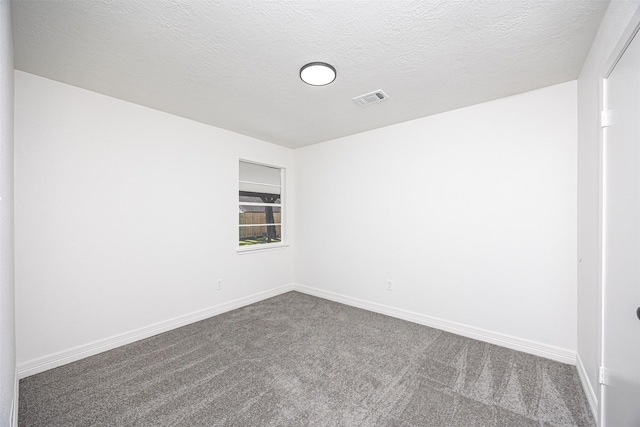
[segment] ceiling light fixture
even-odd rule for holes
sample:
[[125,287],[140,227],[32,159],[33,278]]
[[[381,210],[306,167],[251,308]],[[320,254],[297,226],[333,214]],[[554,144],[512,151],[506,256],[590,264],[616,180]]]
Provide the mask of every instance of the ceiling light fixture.
[[300,70],[300,76],[301,80],[310,85],[319,86],[327,85],[333,82],[337,76],[336,69],[332,66],[323,62],[314,62],[304,65]]

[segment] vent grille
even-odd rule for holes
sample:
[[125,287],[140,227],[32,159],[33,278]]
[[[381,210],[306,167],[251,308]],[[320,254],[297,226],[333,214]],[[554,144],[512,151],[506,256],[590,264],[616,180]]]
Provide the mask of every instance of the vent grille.
[[372,104],[380,102],[387,99],[388,97],[385,92],[381,90],[377,90],[363,95],[358,96],[353,99],[356,103],[364,107]]

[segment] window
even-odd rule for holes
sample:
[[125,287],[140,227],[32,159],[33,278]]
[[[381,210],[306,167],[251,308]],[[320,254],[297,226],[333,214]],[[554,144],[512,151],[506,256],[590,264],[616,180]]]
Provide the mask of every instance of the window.
[[243,249],[259,248],[268,245],[282,243],[282,233],[283,229],[282,220],[283,205],[282,200],[282,183],[283,169],[240,160],[239,165],[239,247]]

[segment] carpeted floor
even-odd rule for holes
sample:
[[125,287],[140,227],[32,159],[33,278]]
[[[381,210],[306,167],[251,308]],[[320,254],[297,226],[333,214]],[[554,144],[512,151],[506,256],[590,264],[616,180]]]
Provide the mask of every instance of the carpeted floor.
[[286,294],[20,380],[19,425],[27,427],[48,426],[487,426],[595,426],[584,395],[575,367],[291,291]]

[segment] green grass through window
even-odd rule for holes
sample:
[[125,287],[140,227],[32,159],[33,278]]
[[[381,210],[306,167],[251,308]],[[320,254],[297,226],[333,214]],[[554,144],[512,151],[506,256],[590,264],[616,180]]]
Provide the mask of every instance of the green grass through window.
[[[239,246],[246,246],[260,244],[264,244],[269,243],[267,238],[265,237],[260,237],[262,238],[249,239],[245,239],[239,240]],[[280,242],[280,239],[272,239],[270,243],[275,243]]]

